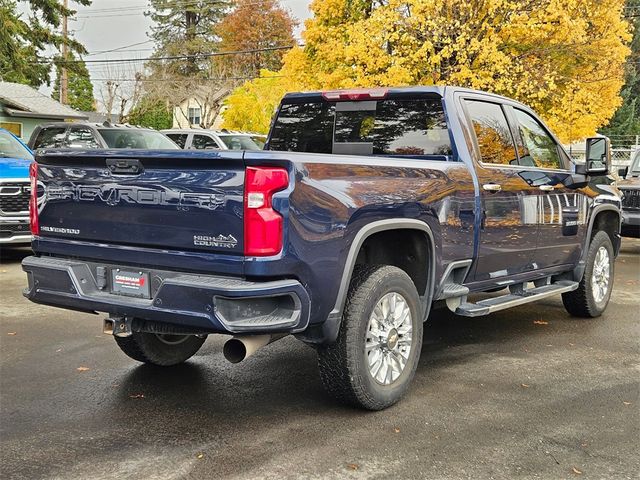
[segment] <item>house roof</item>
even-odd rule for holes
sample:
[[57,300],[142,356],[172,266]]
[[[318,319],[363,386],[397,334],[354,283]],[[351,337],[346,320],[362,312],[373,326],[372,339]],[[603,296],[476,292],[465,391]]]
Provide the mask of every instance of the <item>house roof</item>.
[[92,111],[78,111],[77,113],[81,115],[86,116],[85,117],[89,123],[96,123],[101,124],[106,121],[112,123],[117,123],[118,119],[116,114],[112,114],[100,113]]
[[76,111],[41,93],[27,85],[8,82],[0,82],[0,100],[4,105],[4,109],[9,115],[17,117],[56,119],[88,119],[85,114]]

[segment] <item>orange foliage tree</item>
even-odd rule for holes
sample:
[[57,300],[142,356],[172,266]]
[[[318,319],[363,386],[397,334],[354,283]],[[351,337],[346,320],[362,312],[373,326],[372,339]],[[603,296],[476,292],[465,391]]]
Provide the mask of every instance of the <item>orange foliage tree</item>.
[[[293,29],[296,24],[288,11],[281,7],[277,0],[239,0],[234,10],[224,18],[222,22],[216,27],[216,32],[220,39],[220,51],[225,52],[268,49],[294,45]],[[268,50],[247,54],[231,55],[227,57],[221,57],[227,62],[233,62],[238,69],[248,75],[256,75],[261,69],[278,70],[282,67],[282,58],[286,50]]]

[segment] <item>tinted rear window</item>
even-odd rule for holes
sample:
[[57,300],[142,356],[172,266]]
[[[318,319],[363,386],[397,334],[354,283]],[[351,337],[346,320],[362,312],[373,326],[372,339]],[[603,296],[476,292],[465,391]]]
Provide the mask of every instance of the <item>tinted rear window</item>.
[[33,149],[46,148],[62,148],[66,135],[66,127],[44,127],[39,133],[33,145]]
[[317,153],[332,153],[332,141],[335,107],[335,103],[323,102],[312,102],[314,103],[283,104],[273,127],[269,146],[269,150],[291,151]]
[[322,153],[343,153],[392,156],[396,155],[415,156],[451,155],[451,147],[445,117],[440,99],[389,99],[382,101],[342,102],[336,103],[321,101],[305,103],[283,104],[274,126],[269,146],[270,150],[277,150]]

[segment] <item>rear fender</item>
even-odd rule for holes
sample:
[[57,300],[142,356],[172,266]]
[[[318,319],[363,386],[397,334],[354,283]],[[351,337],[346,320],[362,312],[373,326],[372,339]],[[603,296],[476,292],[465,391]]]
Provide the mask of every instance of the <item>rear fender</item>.
[[429,244],[428,264],[424,266],[428,271],[425,291],[418,292],[422,300],[423,318],[427,318],[433,297],[435,280],[436,262],[434,236],[432,230],[427,223],[416,219],[409,219],[396,218],[375,221],[362,227],[356,234],[349,249],[340,281],[339,289],[334,306],[326,321],[320,325],[321,331],[318,336],[317,331],[313,338],[305,338],[304,334],[301,339],[315,343],[333,343],[337,338],[348,292],[349,286],[359,252],[366,239],[372,235],[380,232],[392,230],[409,229],[421,231],[426,234]]

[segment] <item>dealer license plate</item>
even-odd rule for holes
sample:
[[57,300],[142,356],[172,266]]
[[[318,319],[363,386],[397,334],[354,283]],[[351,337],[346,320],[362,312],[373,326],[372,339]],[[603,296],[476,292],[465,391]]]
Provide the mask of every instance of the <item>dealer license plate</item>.
[[115,294],[139,297],[146,298],[150,298],[149,274],[144,272],[136,271],[127,271],[119,269],[112,269],[112,286],[111,291]]

